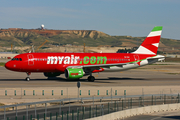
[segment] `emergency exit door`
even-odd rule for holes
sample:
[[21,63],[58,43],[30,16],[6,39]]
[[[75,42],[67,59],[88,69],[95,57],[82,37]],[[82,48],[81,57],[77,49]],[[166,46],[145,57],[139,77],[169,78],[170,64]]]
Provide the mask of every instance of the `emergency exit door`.
[[27,55],[28,59],[28,64],[29,66],[33,66],[34,64],[34,56],[32,54],[28,54],[30,55]]

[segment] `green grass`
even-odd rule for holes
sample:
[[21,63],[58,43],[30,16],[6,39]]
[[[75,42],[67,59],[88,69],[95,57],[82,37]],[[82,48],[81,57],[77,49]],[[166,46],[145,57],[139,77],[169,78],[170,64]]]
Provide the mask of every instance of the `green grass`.
[[5,63],[0,62],[0,66],[4,67],[5,65]]

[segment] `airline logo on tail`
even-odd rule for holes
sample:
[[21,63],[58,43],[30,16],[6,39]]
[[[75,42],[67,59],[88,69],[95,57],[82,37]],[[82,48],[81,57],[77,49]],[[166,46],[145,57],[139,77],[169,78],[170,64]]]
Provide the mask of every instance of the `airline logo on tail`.
[[152,31],[151,31],[147,37],[141,45],[134,53],[141,54],[149,54],[156,55],[157,53],[158,48],[161,35],[162,31],[162,26],[157,26],[155,27],[154,27]]

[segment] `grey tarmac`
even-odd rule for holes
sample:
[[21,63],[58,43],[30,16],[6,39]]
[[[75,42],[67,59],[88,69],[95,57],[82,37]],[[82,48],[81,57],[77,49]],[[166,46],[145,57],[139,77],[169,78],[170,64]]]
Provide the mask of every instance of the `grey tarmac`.
[[[83,86],[97,86],[102,87],[109,86],[113,87],[114,86],[157,86],[176,85],[180,85],[180,63],[173,64],[167,63],[168,64],[162,63],[164,64],[160,63],[158,64],[145,66],[137,69],[133,69],[125,71],[117,72],[107,72],[95,73],[92,75],[96,78],[95,82],[88,82],[87,79],[88,76],[84,76],[83,78],[79,79]],[[72,87],[76,86],[77,80],[67,80],[63,74],[55,78],[49,79],[46,78],[43,74],[44,73],[32,73],[30,76],[31,80],[29,82],[24,80],[27,76],[26,73],[10,71],[5,69],[4,67],[0,67],[0,87],[29,87]]]

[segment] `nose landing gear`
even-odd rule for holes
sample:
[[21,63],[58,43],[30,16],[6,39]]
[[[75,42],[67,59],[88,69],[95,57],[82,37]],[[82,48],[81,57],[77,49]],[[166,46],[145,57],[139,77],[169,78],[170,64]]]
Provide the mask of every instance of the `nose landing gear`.
[[31,72],[27,72],[27,74],[26,81],[30,81],[30,77],[29,77],[31,74]]

